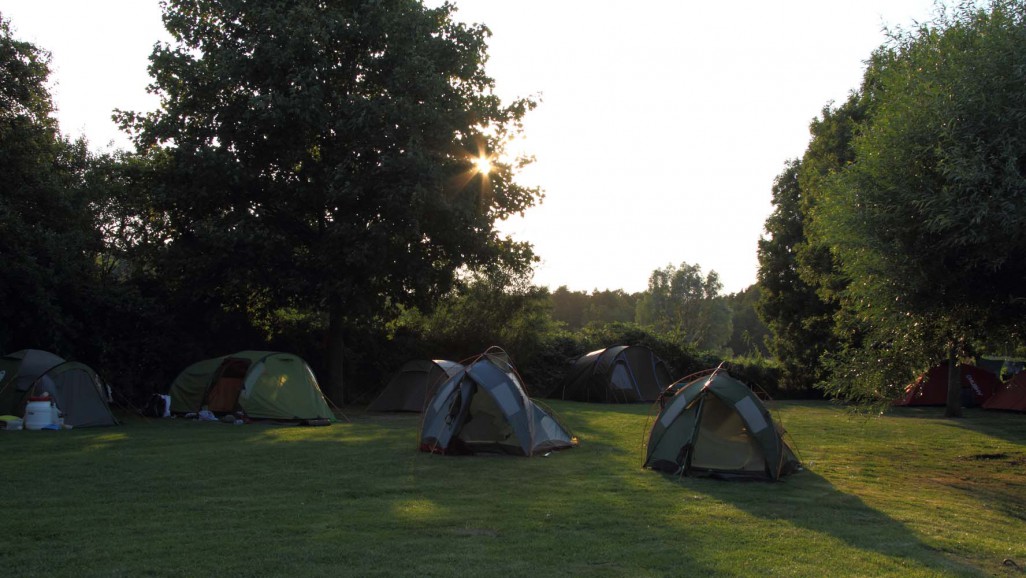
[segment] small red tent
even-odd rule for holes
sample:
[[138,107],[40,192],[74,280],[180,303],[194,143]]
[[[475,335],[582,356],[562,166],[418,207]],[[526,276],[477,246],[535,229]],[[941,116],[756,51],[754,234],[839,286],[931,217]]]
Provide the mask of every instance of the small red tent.
[[983,405],[983,409],[1004,410],[1026,412],[1026,372],[1018,373],[989,399]]
[[[906,387],[904,396],[894,402],[894,405],[905,406],[917,406],[946,405],[947,398],[948,364],[945,363],[934,367],[921,376],[914,382]],[[1000,382],[996,375],[978,367],[962,364],[960,368],[963,405],[976,406],[983,404],[1000,388]]]

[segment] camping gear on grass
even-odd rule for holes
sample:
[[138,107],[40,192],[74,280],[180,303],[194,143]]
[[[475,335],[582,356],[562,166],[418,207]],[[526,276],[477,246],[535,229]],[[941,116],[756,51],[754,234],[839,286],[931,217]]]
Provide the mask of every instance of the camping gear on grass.
[[[79,362],[68,362],[51,353],[39,350],[22,350],[0,359],[0,372],[5,374],[0,380],[0,412],[18,415],[24,415],[32,397],[49,396],[57,411],[64,416],[64,423],[60,423],[59,415],[52,416],[43,426],[54,424],[59,426],[64,424],[75,427],[109,426],[117,424],[108,404],[108,388],[92,368]],[[26,429],[35,429],[36,422],[44,418],[40,415],[26,420]],[[34,409],[42,411],[42,406]]]
[[715,369],[690,376],[668,386],[659,399],[660,411],[650,431],[644,467],[680,475],[704,475],[725,478],[747,478],[775,480],[800,469],[800,462],[782,437],[783,432],[763,404],[750,388],[721,369]]
[[321,391],[312,370],[302,358],[288,353],[260,351],[244,351],[198,362],[184,369],[171,384],[169,393],[171,398],[170,411],[176,414],[198,413],[205,409],[218,414],[242,412],[249,418],[322,423],[326,420],[334,422],[335,417]]
[[[946,362],[932,368],[906,387],[904,396],[892,403],[897,406],[943,406],[947,404],[948,365]],[[1000,386],[1000,382],[996,375],[982,368],[965,364],[959,365],[962,396],[962,404],[966,407],[975,407],[984,404]]]
[[392,377],[387,386],[368,407],[368,411],[377,411],[384,412],[399,411],[422,412],[428,397],[438,386],[464,368],[461,364],[446,360],[427,360],[419,359],[406,362]]
[[506,354],[500,349],[494,347],[465,364],[463,368],[438,388],[424,410],[420,438],[420,449],[427,452],[449,454],[501,453],[524,456],[575,447],[579,441],[558,419],[553,412],[529,399],[521,380]]
[[984,409],[1026,412],[1026,373],[1018,373],[989,398],[982,406]]
[[54,418],[54,407],[48,395],[46,398],[31,398],[26,407],[24,417],[24,428],[30,430],[38,430],[46,426],[57,422]]
[[577,359],[566,380],[560,394],[553,396],[568,400],[609,403],[650,402],[655,400],[663,389],[672,382],[671,373],[666,363],[647,347],[621,345],[591,352]]

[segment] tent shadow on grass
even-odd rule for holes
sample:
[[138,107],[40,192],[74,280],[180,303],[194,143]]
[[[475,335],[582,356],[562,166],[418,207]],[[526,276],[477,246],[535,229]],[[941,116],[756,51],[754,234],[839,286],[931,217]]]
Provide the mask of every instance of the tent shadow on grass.
[[[857,496],[840,491],[825,478],[812,471],[805,470],[790,476],[782,483],[724,481],[712,479],[684,479],[679,481],[672,476],[667,476],[668,480],[732,505],[758,518],[814,532],[842,542],[856,550],[876,553],[892,561],[907,561],[931,573],[943,574],[953,572],[975,573],[979,570],[949,556],[919,539],[913,530],[901,522],[870,506]],[[757,487],[768,491],[752,491]]]

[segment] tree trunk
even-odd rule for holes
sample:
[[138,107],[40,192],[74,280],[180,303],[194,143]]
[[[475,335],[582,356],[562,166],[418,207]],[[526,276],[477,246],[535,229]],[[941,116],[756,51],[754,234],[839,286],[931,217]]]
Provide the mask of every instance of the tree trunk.
[[961,385],[960,366],[957,362],[955,355],[955,350],[953,346],[949,349],[948,356],[948,363],[949,371],[948,375],[947,400],[945,415],[947,417],[963,417],[961,398]]
[[345,336],[344,309],[342,299],[332,299],[329,315],[329,328],[327,357],[329,373],[324,393],[336,406],[341,407],[346,403],[346,399],[343,375],[344,363],[344,342]]

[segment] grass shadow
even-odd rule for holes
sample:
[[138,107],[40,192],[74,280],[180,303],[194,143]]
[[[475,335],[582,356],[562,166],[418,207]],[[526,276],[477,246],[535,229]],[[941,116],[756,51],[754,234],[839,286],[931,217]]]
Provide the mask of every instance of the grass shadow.
[[[792,533],[807,535],[805,540],[825,545],[842,546],[850,552],[856,552],[873,570],[873,574],[920,573],[927,575],[978,575],[978,569],[919,539],[913,529],[879,510],[868,505],[858,496],[840,491],[827,479],[812,471],[803,470],[778,483],[724,481],[715,479],[666,477],[667,484],[727,504],[776,528],[776,533],[785,535]],[[791,545],[799,548],[794,553],[796,566],[816,564],[815,555],[807,556],[800,542]],[[818,561],[825,569],[839,562],[828,558]],[[839,565],[829,573],[846,574],[850,571]]]

